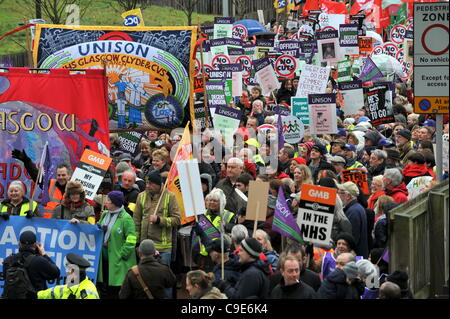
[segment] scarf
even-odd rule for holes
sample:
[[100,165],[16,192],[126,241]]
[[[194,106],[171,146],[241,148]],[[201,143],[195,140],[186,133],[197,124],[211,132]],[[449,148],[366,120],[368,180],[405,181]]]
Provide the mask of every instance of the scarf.
[[123,205],[120,208],[114,211],[107,211],[105,217],[102,222],[100,226],[107,226],[107,229],[104,238],[103,243],[107,243],[109,239],[113,225],[114,225],[120,213],[123,209]]

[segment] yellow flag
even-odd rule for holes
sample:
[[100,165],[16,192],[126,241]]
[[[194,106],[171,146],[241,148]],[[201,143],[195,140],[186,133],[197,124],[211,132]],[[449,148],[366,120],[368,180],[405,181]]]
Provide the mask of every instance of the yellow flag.
[[182,225],[192,221],[196,218],[194,217],[186,217],[185,212],[182,195],[178,171],[176,163],[179,161],[191,159],[193,158],[191,141],[189,127],[189,122],[188,122],[183,133],[182,139],[180,141],[169,172],[168,175],[167,185],[167,189],[175,195],[180,208],[181,220]]
[[124,19],[123,25],[129,27],[134,27],[138,26],[142,27],[145,26],[140,8],[136,9],[135,9],[122,13],[121,17]]

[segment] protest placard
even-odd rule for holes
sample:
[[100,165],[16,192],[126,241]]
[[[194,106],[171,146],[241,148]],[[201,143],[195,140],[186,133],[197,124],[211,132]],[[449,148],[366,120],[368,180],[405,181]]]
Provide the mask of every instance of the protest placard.
[[309,94],[317,94],[324,93],[326,89],[330,72],[330,67],[323,67],[305,64],[302,68],[297,90],[296,97],[300,97],[307,98]]
[[341,24],[339,27],[339,44],[341,48],[343,55],[359,55],[358,30],[358,26],[354,24]]
[[281,40],[279,41],[278,50],[281,51],[284,55],[288,55],[292,57],[297,58],[299,57],[300,49],[300,43],[299,41],[285,40]]
[[348,58],[346,59],[338,62],[338,73],[337,82],[345,82],[352,81],[352,73],[351,71],[352,67],[352,63]]
[[282,56],[278,57],[276,61],[275,60],[274,68],[278,76],[285,78],[293,78],[297,65],[296,59],[294,57],[286,55],[280,55]]
[[246,215],[246,220],[261,221],[266,221],[266,214],[268,202],[269,186],[269,182],[254,181],[250,181],[249,188]]
[[300,119],[295,116],[291,115],[287,116],[282,117],[282,132],[284,139],[284,141],[290,144],[296,144],[300,142],[304,135],[304,125]]
[[430,176],[420,176],[412,179],[411,180],[406,186],[408,190],[408,200],[412,200],[413,199],[419,195],[424,192],[424,190],[429,182],[434,178]]
[[339,83],[338,86],[343,98],[343,103],[342,108],[345,114],[349,115],[356,114],[356,111],[364,106],[364,94],[361,81],[352,81],[350,82]]
[[208,120],[209,127],[213,127],[212,123],[210,119],[211,117],[209,113],[209,107],[206,108],[207,114],[205,112],[205,107],[204,102],[205,101],[201,100],[195,102],[194,107],[195,114],[196,128],[201,131],[203,131],[206,127],[206,121]]
[[203,195],[203,192],[197,191],[202,189],[202,188],[198,163],[198,160],[194,158],[195,159],[184,160],[176,162],[177,167],[178,171],[185,212],[185,217],[190,217],[203,214],[206,212]]
[[358,40],[359,46],[359,52],[360,56],[366,56],[370,54],[373,48],[373,38],[371,37],[364,37],[360,36]]
[[113,159],[99,153],[94,152],[86,148],[71,178],[71,181],[76,181],[80,182],[83,186],[87,199],[93,200],[102,181]]
[[242,95],[242,76],[243,68],[241,64],[240,63],[237,63],[233,64],[223,64],[219,65],[219,71],[227,71],[232,72],[231,85],[232,83],[232,96],[234,97],[238,97]]
[[309,117],[309,111],[308,100],[307,98],[303,98],[291,97],[291,114],[295,116],[301,120],[304,125],[308,125],[310,124]]
[[387,84],[385,85],[379,85],[367,89],[367,99],[369,111],[368,115],[371,121],[371,124],[375,126],[385,123],[390,123],[395,122],[393,111],[392,100],[392,92]]
[[233,72],[229,70],[213,70],[209,72],[209,82],[219,82],[224,83],[224,91],[226,103],[227,105],[231,102],[232,98],[232,88],[233,84],[232,82],[233,76]]
[[336,202],[337,191],[336,189],[312,185],[307,184],[303,184],[301,194],[298,212],[297,220],[303,239],[308,242],[318,245],[328,246],[331,241],[331,233],[334,216],[334,209]]
[[213,119],[215,128],[221,131],[222,136],[224,136],[225,140],[225,146],[233,146],[233,133],[238,129],[239,125],[242,115],[242,110],[229,107],[225,106],[220,106],[215,109],[215,114]]
[[272,50],[274,46],[274,40],[266,39],[257,39],[255,46],[254,57],[255,61],[263,58],[268,54],[268,52]]
[[[65,258],[68,253],[74,253],[79,255],[88,260],[91,265],[86,271],[86,275],[92,282],[96,283],[98,269],[103,239],[103,231],[94,225],[72,224],[69,220],[38,218],[29,219],[21,216],[11,216],[8,221],[2,221],[0,224],[0,273],[3,274],[3,263],[4,259],[13,253],[17,253],[19,248],[18,244],[21,233],[25,231],[33,231],[36,235],[37,242],[42,243],[47,255],[56,265],[60,270],[60,277],[55,280],[47,281],[48,287],[52,287],[65,284],[66,277]],[[2,295],[4,286],[4,276],[0,276],[0,295]]]
[[137,156],[140,151],[139,146],[140,141],[144,133],[140,132],[120,132],[118,133],[120,144],[120,148],[123,152],[131,154],[133,158],[134,157]]
[[310,134],[336,134],[338,130],[337,127],[336,102],[336,94],[308,94],[308,100],[310,119]]
[[366,18],[365,14],[359,14],[355,15],[350,15],[349,22],[352,24],[356,24],[358,28],[358,35],[361,36],[365,36],[366,34],[367,27],[366,24]]
[[234,25],[232,28],[232,37],[236,39],[246,40],[247,36],[248,36],[248,32],[247,28],[243,25],[241,24],[237,24],[239,25]]
[[214,34],[213,32],[214,39],[225,38],[225,37],[232,38],[232,31],[234,19],[234,17],[215,17],[214,20]]
[[324,31],[316,34],[317,43],[318,49],[319,60],[322,62],[336,62],[342,60],[343,56],[340,49],[339,44],[338,31]]
[[262,92],[263,96],[268,96],[275,90],[280,88],[281,86],[280,82],[279,82],[273,67],[268,59],[264,57],[264,59],[253,61],[253,67],[255,71],[256,79],[260,85]]
[[211,114],[214,118],[215,108],[222,106],[227,106],[227,104],[225,96],[225,81],[208,81],[206,84],[207,99],[209,107],[211,111]]
[[356,168],[354,169],[345,169],[341,171],[342,183],[349,182],[349,181],[355,183],[358,187],[360,191],[367,195],[370,195],[370,191],[367,176],[367,172],[363,169]]

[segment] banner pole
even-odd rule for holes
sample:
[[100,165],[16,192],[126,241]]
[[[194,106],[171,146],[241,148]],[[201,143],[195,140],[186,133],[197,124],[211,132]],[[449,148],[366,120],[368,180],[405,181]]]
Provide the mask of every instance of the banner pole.
[[195,202],[192,191],[193,191],[192,185],[191,182],[191,178],[189,170],[189,166],[187,162],[188,161],[185,161],[185,165],[188,177],[188,182],[190,191],[190,195],[193,207],[194,214],[195,218],[195,221],[198,222],[197,214],[196,211]]
[[[205,127],[209,129],[209,112],[207,99],[206,84],[205,72],[203,54],[203,48],[202,43],[204,42],[200,42],[200,54],[202,75],[202,79],[204,90],[204,94],[203,98],[205,114]],[[198,16],[198,26],[199,32],[197,33],[201,34],[200,22],[200,18]]]

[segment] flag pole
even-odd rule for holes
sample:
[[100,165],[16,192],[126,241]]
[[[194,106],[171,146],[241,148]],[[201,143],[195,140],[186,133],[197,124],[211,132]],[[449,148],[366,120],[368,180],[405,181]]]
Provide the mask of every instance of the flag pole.
[[[156,215],[157,212],[159,208],[161,201],[162,197],[163,197],[162,195],[164,191],[167,187],[168,182],[169,178],[170,177],[167,177],[163,187],[161,190],[160,194],[160,198],[159,199],[156,207],[153,213],[154,214],[149,215],[149,219],[151,215]],[[178,146],[176,153],[177,155],[180,148],[182,146],[181,142]],[[186,125],[185,130],[186,132],[186,128],[189,126],[190,122],[189,120]],[[177,165],[173,162],[171,166],[171,170],[173,165]]]
[[[207,99],[206,84],[205,72],[203,54],[203,48],[202,43],[204,42],[200,42],[200,52],[202,79],[204,90],[204,94],[203,98],[205,114],[205,127],[209,129],[209,112]],[[200,23],[200,19],[198,15],[198,25],[199,35],[201,32]]]

